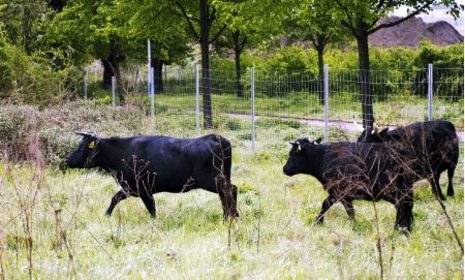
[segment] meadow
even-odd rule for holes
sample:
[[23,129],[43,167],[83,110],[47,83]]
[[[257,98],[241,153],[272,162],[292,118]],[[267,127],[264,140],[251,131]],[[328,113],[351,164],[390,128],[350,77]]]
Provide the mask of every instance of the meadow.
[[[282,120],[276,123],[262,119],[257,120],[256,153],[251,153],[249,122],[217,112],[213,130],[202,130],[201,134],[216,132],[228,138],[233,146],[232,182],[239,187],[238,206],[241,217],[231,222],[223,222],[220,200],[216,194],[198,190],[182,194],[156,193],[157,219],[151,219],[139,198],[130,198],[120,203],[110,218],[104,214],[112,196],[119,188],[110,175],[97,170],[72,170],[59,168],[61,160],[80,140],[73,130],[94,130],[102,136],[148,134],[161,134],[187,137],[195,136],[195,118],[181,110],[170,110],[167,106],[159,110],[154,124],[146,113],[137,106],[113,109],[91,102],[80,101],[45,110],[24,106],[5,106],[0,113],[0,128],[3,152],[0,167],[0,273],[3,279],[47,278],[52,279],[74,278],[81,279],[329,279],[463,279],[463,254],[447,218],[452,222],[459,239],[463,241],[463,142],[461,146],[460,162],[454,180],[456,194],[445,202],[446,213],[435,199],[428,184],[422,181],[414,185],[414,228],[409,237],[393,229],[396,211],[391,203],[359,201],[355,203],[356,221],[349,221],[341,204],[336,205],[328,212],[323,225],[313,223],[327,194],[315,179],[304,175],[288,177],[281,172],[289,149],[288,142],[300,136],[318,137],[322,135],[322,129],[309,126],[298,121]],[[356,135],[332,128],[329,139],[355,139]],[[444,173],[440,181],[444,191],[447,180]]]

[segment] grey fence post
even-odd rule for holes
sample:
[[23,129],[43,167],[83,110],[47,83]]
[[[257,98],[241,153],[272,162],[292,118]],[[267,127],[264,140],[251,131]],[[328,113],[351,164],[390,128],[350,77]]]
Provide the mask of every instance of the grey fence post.
[[251,70],[251,102],[252,105],[251,110],[251,143],[252,151],[254,154],[256,150],[255,149],[255,78],[254,67],[252,67]]
[[150,67],[150,85],[151,83],[150,92],[150,103],[151,109],[150,107],[151,112],[152,126],[156,125],[155,124],[155,117],[154,108],[155,104],[154,95],[154,68],[152,67]]
[[196,112],[196,134],[199,135],[200,135],[200,101],[199,82],[199,71],[198,66],[199,65],[195,64],[195,90]]
[[431,122],[432,119],[433,111],[433,66],[432,64],[428,64],[428,118]]
[[111,84],[112,100],[112,107],[115,108],[116,106],[115,94],[116,86],[116,80],[115,76],[112,76],[111,80]]
[[324,67],[324,141],[326,144],[329,140],[329,69],[328,64],[325,64]]

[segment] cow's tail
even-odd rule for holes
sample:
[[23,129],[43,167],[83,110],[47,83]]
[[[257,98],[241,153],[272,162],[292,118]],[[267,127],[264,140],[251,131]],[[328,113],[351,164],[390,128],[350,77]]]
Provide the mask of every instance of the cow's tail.
[[219,147],[218,156],[220,160],[221,164],[221,173],[223,189],[226,203],[227,207],[227,211],[226,215],[232,218],[239,216],[237,210],[237,187],[231,183],[232,154],[232,150],[231,143],[225,138],[219,135],[215,135],[218,141]]
[[455,128],[451,122],[452,127],[454,131],[454,136],[455,136],[451,143],[453,152],[452,153],[452,158],[448,159],[450,160],[448,170],[447,168],[448,174],[448,183],[447,194],[450,196],[454,196],[453,178],[457,164],[458,164],[459,154],[460,153],[459,148],[459,138],[455,131]]

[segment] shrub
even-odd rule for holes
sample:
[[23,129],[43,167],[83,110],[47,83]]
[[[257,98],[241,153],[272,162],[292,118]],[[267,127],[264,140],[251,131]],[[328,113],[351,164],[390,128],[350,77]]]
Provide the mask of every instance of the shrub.
[[39,144],[46,162],[55,165],[61,162],[65,156],[71,152],[80,139],[73,131],[80,130],[88,130],[93,131],[103,136],[118,135],[132,135],[141,133],[142,114],[140,114],[140,108],[132,106],[113,108],[106,106],[101,106],[91,101],[77,101],[55,108],[46,108],[42,110],[33,106],[21,106],[9,105],[3,106],[0,112],[0,142],[10,158],[14,160],[27,160],[28,144],[29,136],[35,132],[39,134]]

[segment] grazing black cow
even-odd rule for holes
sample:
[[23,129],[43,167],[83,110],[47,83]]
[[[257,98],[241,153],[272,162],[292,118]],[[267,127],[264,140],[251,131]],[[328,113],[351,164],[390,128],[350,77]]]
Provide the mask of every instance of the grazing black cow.
[[236,208],[237,194],[237,187],[230,182],[231,168],[231,145],[229,141],[219,135],[209,135],[193,139],[174,138],[163,136],[138,136],[126,138],[113,137],[109,138],[99,138],[91,133],[78,132],[83,138],[78,148],[66,158],[66,164],[72,168],[86,168],[99,167],[111,173],[122,189],[114,195],[106,214],[110,216],[114,208],[119,202],[130,196],[140,197],[149,213],[155,218],[156,212],[153,194],[160,192],[169,192],[176,193],[185,192],[198,188],[219,194],[223,209],[224,218],[237,217],[238,213]]
[[439,185],[439,181],[441,173],[446,170],[448,171],[448,186],[447,193],[450,197],[454,195],[454,190],[452,181],[459,156],[459,140],[454,125],[448,121],[436,120],[435,121],[419,122],[415,123],[389,131],[387,128],[380,131],[368,129],[361,134],[357,141],[367,143],[372,143],[387,142],[400,144],[401,152],[405,155],[410,155],[410,162],[411,168],[416,175],[415,181],[423,179],[429,179],[433,193],[442,200],[446,200]]
[[383,199],[395,205],[397,212],[395,226],[409,232],[413,218],[412,214],[413,202],[412,180],[407,172],[399,162],[398,155],[393,154],[392,150],[383,143],[364,144],[347,142],[342,142],[326,144],[320,144],[321,138],[311,141],[306,138],[302,138],[290,143],[293,144],[287,161],[282,171],[289,176],[300,174],[309,174],[316,178],[323,186],[329,195],[323,202],[321,211],[315,221],[322,223],[326,212],[335,202],[341,202],[350,218],[354,218],[355,213],[352,201],[358,199],[376,201]]

